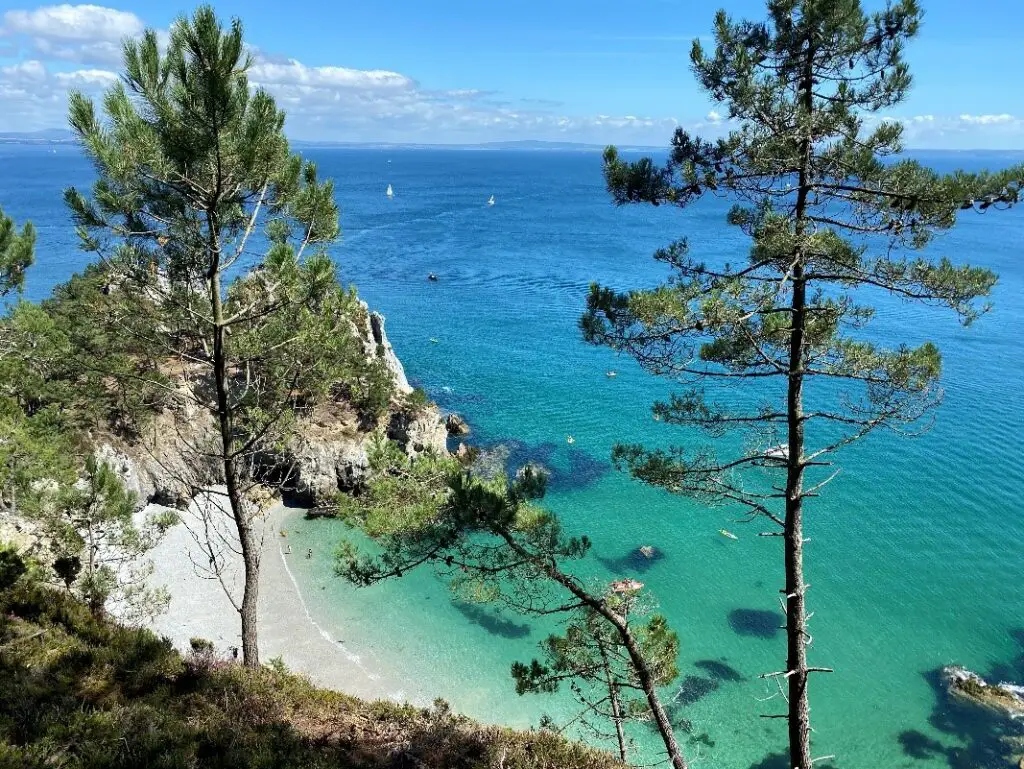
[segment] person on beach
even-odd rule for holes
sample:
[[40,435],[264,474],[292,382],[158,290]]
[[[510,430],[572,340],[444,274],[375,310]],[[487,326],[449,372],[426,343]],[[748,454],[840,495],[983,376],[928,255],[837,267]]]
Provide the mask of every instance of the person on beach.
[[286,549],[285,553],[287,554],[291,554],[292,550],[291,545],[289,544]]

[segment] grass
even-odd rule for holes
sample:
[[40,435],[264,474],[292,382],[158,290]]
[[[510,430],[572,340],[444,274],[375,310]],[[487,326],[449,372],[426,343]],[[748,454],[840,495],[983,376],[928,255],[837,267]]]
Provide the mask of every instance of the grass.
[[199,642],[191,655],[182,656],[166,641],[145,630],[130,629],[96,617],[69,596],[23,579],[0,593],[0,767],[109,769],[130,767],[238,769],[316,769],[320,767],[389,768],[622,769],[611,756],[544,731],[523,732],[480,724],[450,713],[443,700],[428,709],[382,702],[368,702],[337,692],[316,688],[302,677],[288,673],[278,661],[254,671],[215,657]]

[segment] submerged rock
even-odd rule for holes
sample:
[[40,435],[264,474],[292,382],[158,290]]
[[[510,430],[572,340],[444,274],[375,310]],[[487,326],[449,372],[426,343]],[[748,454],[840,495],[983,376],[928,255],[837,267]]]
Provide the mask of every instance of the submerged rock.
[[942,678],[951,695],[979,706],[1009,717],[1013,719],[1024,718],[1024,687],[1007,683],[988,683],[979,675],[960,666],[949,666],[942,669]]

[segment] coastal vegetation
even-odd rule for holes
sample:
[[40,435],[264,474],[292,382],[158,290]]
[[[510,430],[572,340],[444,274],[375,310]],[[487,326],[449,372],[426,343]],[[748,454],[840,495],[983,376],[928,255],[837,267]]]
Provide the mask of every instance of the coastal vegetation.
[[477,723],[451,712],[441,699],[428,708],[360,700],[338,692],[315,688],[305,678],[289,673],[278,660],[253,670],[223,659],[201,638],[194,639],[191,653],[183,656],[148,630],[125,628],[94,614],[72,596],[55,591],[39,582],[38,568],[6,548],[0,551],[0,765],[25,769],[72,766],[81,769],[127,769],[139,766],[302,769],[346,766],[361,769],[430,766],[468,769],[503,766],[509,769],[612,769],[623,765],[606,753],[564,739],[550,731],[521,732]]
[[[735,203],[727,219],[753,241],[747,257],[726,264],[706,263],[681,239],[654,254],[672,271],[668,281],[654,289],[620,292],[594,284],[580,325],[586,340],[633,356],[646,370],[690,387],[653,407],[661,422],[704,431],[715,441],[668,450],[623,444],[614,450],[613,461],[643,482],[714,504],[729,505],[769,527],[762,536],[782,539],[782,595],[787,642],[786,666],[762,676],[776,682],[786,710],[762,715],[788,721],[789,766],[805,769],[830,757],[812,755],[809,692],[810,675],[832,670],[807,658],[812,639],[805,572],[805,514],[835,475],[834,456],[839,450],[879,430],[914,430],[940,399],[941,356],[934,343],[878,345],[864,329],[872,318],[870,291],[884,292],[913,304],[949,309],[967,324],[983,313],[996,277],[989,269],[900,254],[923,250],[936,232],[953,227],[960,210],[1006,208],[1017,202],[1024,171],[1020,167],[994,173],[940,175],[912,160],[901,158],[903,123],[884,119],[884,111],[904,101],[912,80],[902,52],[919,30],[922,12],[916,0],[900,0],[873,14],[865,13],[859,0],[769,0],[764,22],[736,21],[719,11],[710,53],[696,40],[691,53],[693,71],[708,97],[725,107],[732,129],[724,138],[709,142],[677,128],[666,164],[646,159],[628,163],[611,147],[604,155],[606,183],[615,203],[687,206],[704,195],[722,195]],[[741,432],[745,441],[727,440]]]
[[35,232],[31,223],[25,223],[19,231],[11,218],[5,215],[0,208],[0,299],[13,291],[19,291],[23,285],[25,270],[32,264],[35,239]]

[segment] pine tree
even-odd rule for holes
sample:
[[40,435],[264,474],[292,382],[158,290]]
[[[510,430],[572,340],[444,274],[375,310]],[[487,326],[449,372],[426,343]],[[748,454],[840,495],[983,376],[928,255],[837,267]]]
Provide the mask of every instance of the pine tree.
[[[734,264],[707,264],[689,255],[686,241],[675,242],[654,255],[673,271],[669,282],[655,289],[622,293],[593,285],[581,324],[586,340],[632,355],[648,370],[692,387],[655,406],[655,416],[666,423],[700,428],[715,437],[737,430],[747,434],[746,446],[724,457],[711,444],[694,451],[616,447],[613,459],[637,478],[674,492],[734,505],[769,521],[784,544],[784,600],[788,649],[786,669],[769,675],[788,699],[788,718],[790,766],[809,769],[812,764],[808,678],[821,669],[808,663],[807,588],[804,578],[804,513],[829,479],[834,452],[880,428],[898,428],[916,421],[939,400],[940,353],[932,343],[884,349],[855,336],[873,314],[853,296],[876,290],[913,303],[950,308],[966,323],[977,318],[996,279],[988,270],[899,253],[924,249],[936,232],[952,227],[960,209],[1008,207],[1017,201],[1021,168],[998,173],[940,175],[902,155],[902,124],[878,116],[904,100],[912,79],[903,58],[904,44],[917,33],[922,15],[916,0],[897,0],[878,13],[866,14],[858,0],[768,0],[766,22],[737,22],[718,12],[712,53],[695,41],[690,58],[698,81],[710,98],[726,107],[733,130],[723,139],[709,142],[677,129],[667,163],[623,161],[613,147],[605,152],[605,177],[614,202],[685,206],[709,192],[735,201],[727,219],[753,240],[748,257]],[[727,402],[741,381],[743,401]],[[760,409],[743,405],[760,398]]]
[[[627,764],[630,743],[625,728],[629,721],[650,719],[652,714],[627,648],[616,630],[601,615],[586,606],[571,612],[563,634],[550,636],[542,642],[543,660],[534,659],[529,664],[513,663],[512,672],[518,694],[556,692],[565,682],[584,709],[572,721],[584,725],[599,738],[606,738],[605,722],[612,722],[619,758]],[[651,614],[643,621],[638,621],[636,633],[645,662],[658,687],[667,685],[677,678],[678,636],[669,627],[663,615]],[[610,586],[602,600],[628,622],[631,612],[643,615],[642,584],[633,580],[623,580]]]
[[[480,478],[453,459],[425,455],[412,461],[393,444],[381,445],[371,455],[374,474],[363,495],[340,498],[341,517],[371,537],[381,549],[371,556],[347,540],[339,546],[336,573],[361,586],[402,575],[422,565],[431,565],[447,578],[460,600],[476,603],[499,603],[525,615],[566,617],[570,629],[587,628],[559,648],[552,665],[565,664],[564,676],[584,680],[592,671],[583,660],[592,644],[605,647],[615,658],[607,668],[615,671],[612,700],[622,688],[638,691],[636,711],[653,720],[673,769],[686,769],[687,763],[657,689],[675,678],[678,640],[660,615],[631,616],[643,585],[630,581],[597,589],[565,569],[564,563],[582,558],[590,549],[590,539],[565,535],[557,516],[536,504],[546,489],[546,474],[527,464],[511,482],[504,477]],[[512,671],[520,691],[549,689],[561,677],[536,660],[529,667],[515,666]],[[611,717],[620,727],[625,714]]]
[[[72,188],[64,195],[78,225],[84,249],[98,253],[110,271],[111,291],[125,298],[124,313],[151,314],[149,330],[164,356],[148,367],[154,381],[161,368],[174,364],[189,373],[197,403],[213,415],[219,440],[216,448],[195,447],[197,461],[212,456],[222,469],[229,512],[244,569],[244,591],[236,607],[241,617],[243,660],[252,667],[259,664],[256,621],[260,552],[258,512],[248,494],[257,486],[259,458],[279,445],[290,421],[311,393],[329,385],[319,364],[354,339],[348,314],[331,310],[356,301],[337,286],[334,266],[321,249],[338,237],[338,215],[331,182],[319,183],[314,166],[291,153],[283,131],[285,116],[263,89],[250,90],[246,72],[252,62],[244,47],[241,23],[237,19],[225,30],[208,5],[174,22],[165,54],[154,30],[124,45],[124,79],[104,97],[105,122],[99,121],[93,103],[80,93],[70,95],[70,122],[99,173],[91,201]],[[267,249],[259,270],[240,277],[242,267],[252,265],[263,246],[253,234],[263,231]],[[332,342],[324,349],[303,345],[311,335]],[[307,322],[305,327],[290,326],[286,320]],[[147,375],[142,365],[134,376]]]
[[13,221],[0,208],[0,299],[13,291],[21,292],[24,282],[24,273],[34,260],[35,231],[31,223],[25,223],[19,233]]
[[141,525],[134,520],[135,499],[108,465],[89,455],[82,463],[79,482],[65,486],[43,500],[33,517],[40,521],[56,555],[54,567],[69,588],[73,588],[94,614],[101,615],[112,600],[116,601],[121,619],[132,620],[151,617],[164,609],[169,598],[164,588],[152,589],[145,584],[153,569],[152,564],[142,561],[143,555],[155,546],[167,528],[177,520],[173,512],[167,511],[150,514]]

